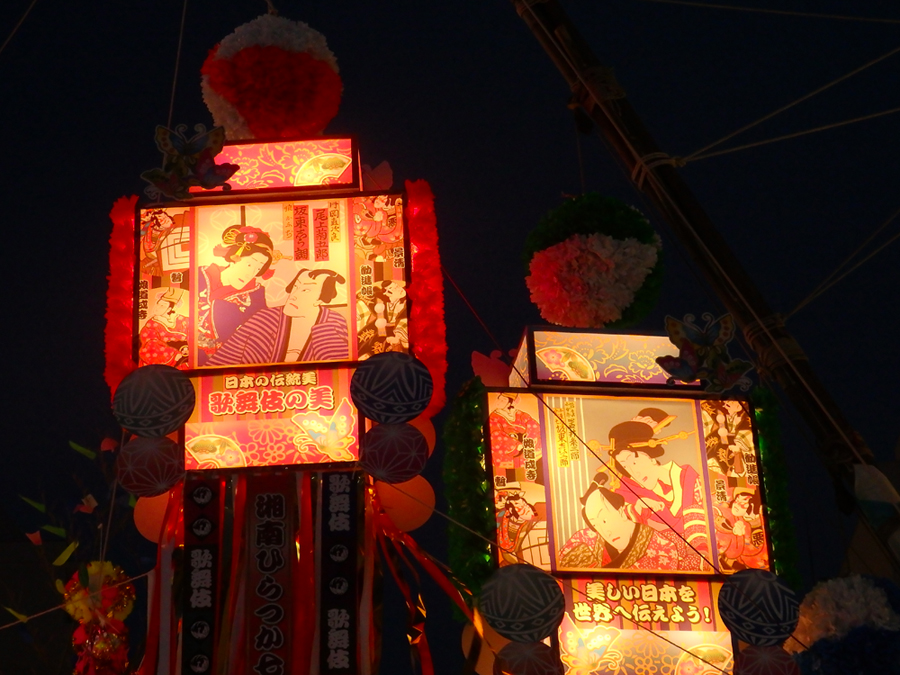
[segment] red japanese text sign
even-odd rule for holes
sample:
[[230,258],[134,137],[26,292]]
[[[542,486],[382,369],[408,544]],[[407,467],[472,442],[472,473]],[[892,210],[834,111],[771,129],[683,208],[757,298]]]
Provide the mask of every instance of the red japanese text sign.
[[200,469],[286,465],[308,465],[357,461],[359,445],[358,414],[350,399],[349,386],[352,370],[338,369],[276,371],[249,371],[219,375],[206,375],[192,378],[197,396],[197,405],[185,428],[185,462],[188,469]]

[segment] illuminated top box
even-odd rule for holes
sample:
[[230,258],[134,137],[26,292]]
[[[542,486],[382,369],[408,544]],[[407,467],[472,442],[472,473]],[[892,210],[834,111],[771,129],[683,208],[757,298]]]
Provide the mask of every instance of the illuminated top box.
[[[509,385],[513,387],[523,387],[533,384],[572,384],[582,386],[586,383],[630,385],[646,385],[665,386],[669,376],[656,362],[656,357],[679,354],[677,349],[666,336],[613,334],[594,331],[556,327],[528,327],[522,339],[510,376]],[[677,387],[698,388],[700,383],[686,384],[678,383]]]
[[[340,138],[320,138],[293,140],[281,140],[266,142],[237,142],[226,144],[215,159],[217,164],[236,164],[241,167],[228,181],[231,187],[230,194],[323,190],[348,189],[358,189],[360,180],[357,148],[354,139],[348,137]],[[223,192],[221,188],[209,191],[196,186],[189,190],[198,197]]]

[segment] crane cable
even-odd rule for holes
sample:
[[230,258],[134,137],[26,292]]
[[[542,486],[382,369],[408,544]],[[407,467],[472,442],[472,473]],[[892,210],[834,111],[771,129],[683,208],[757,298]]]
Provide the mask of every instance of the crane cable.
[[188,0],[184,0],[183,5],[175,62],[173,75],[173,79],[169,106],[167,127],[171,130],[176,90],[179,71],[179,67],[182,48],[185,23]]
[[0,52],[1,54],[23,23],[37,2],[37,0],[32,0],[32,1],[18,22],[13,28],[11,32],[0,47]]
[[794,309],[784,317],[787,320],[812,301],[821,295],[899,238],[900,232],[894,235],[861,260],[838,276],[834,278],[851,260],[883,230],[896,219],[900,216],[900,209],[898,209],[884,222],[861,244],[836,267],[834,271],[819,284],[806,298],[796,305]]
[[[821,93],[863,71],[900,52],[900,46],[833,80],[814,90],[738,129],[703,147],[682,159],[685,163],[712,155],[704,153],[732,138]],[[861,118],[801,133],[810,133],[834,126],[839,126],[856,121],[860,121],[868,118]],[[897,110],[885,111],[887,112],[876,113],[873,117],[887,114]],[[782,140],[792,136],[787,136],[769,141]],[[575,71],[581,81],[580,73]],[[592,96],[596,97],[593,92],[590,92]]]
[[716,9],[790,16],[839,20],[860,22],[894,24],[900,24],[900,19],[885,19],[862,17],[857,16],[802,12],[786,10],[776,10],[772,9],[696,2],[685,0],[641,0],[639,1],[701,8]]

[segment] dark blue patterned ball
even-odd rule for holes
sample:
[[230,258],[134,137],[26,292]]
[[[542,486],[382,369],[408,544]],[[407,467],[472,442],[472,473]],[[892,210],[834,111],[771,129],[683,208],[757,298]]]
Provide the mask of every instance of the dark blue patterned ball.
[[119,453],[116,462],[116,468],[119,485],[132,494],[139,497],[154,497],[167,492],[184,477],[185,472],[183,447],[166,437],[136,437],[127,442]]
[[783,580],[769,571],[747,569],[730,576],[724,583],[718,596],[718,608],[724,624],[738,639],[755,646],[769,646],[780,645],[794,632],[799,618],[799,602],[797,596]]
[[363,440],[362,451],[359,463],[363,469],[377,479],[387,483],[395,484],[407,481],[420,474],[425,467],[428,457],[428,444],[423,434],[416,428],[408,424],[379,424],[366,433]]
[[376,355],[361,363],[353,375],[350,386],[350,393],[354,404],[364,416],[381,424],[399,424],[410,421],[423,412],[431,401],[433,390],[432,378],[426,366],[413,356],[399,352],[388,352]]
[[113,413],[120,425],[129,432],[141,437],[157,437],[164,436],[180,428],[191,415],[195,405],[195,391],[188,377],[181,371],[167,365],[155,364],[139,368],[125,377],[115,392],[113,403]]
[[550,636],[559,626],[563,617],[565,606],[564,596],[557,581],[547,573],[529,564],[515,564],[500,568],[484,583],[479,601],[479,610],[489,625],[503,637],[516,642],[538,642]]
[[493,668],[494,675],[502,675],[506,673],[514,673],[518,675],[563,675],[563,665],[556,650],[541,642],[526,643],[516,642],[510,642],[497,653]]

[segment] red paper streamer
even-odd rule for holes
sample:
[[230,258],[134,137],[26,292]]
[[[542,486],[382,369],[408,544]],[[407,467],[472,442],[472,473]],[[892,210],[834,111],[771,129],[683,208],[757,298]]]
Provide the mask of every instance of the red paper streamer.
[[405,185],[409,201],[407,213],[409,226],[412,257],[412,280],[408,292],[411,306],[410,329],[410,339],[414,355],[426,365],[434,381],[434,391],[431,402],[422,415],[426,419],[431,418],[442,409],[446,401],[445,384],[447,361],[446,327],[444,317],[443,279],[439,252],[433,192],[425,180],[407,181]]
[[121,197],[114,203],[109,215],[113,223],[109,242],[110,246],[105,336],[105,347],[106,363],[104,377],[112,395],[123,378],[136,368],[132,355],[134,281],[135,252],[134,247],[136,194],[129,197]]
[[[247,477],[243,472],[235,476],[231,525],[232,537],[230,556],[227,560],[223,557],[223,570],[228,568],[227,577],[223,573],[220,578],[225,587],[220,590],[221,595],[225,600],[226,614],[217,638],[216,652],[219,663],[229,663],[234,673],[248,672],[244,659],[244,650],[236,647],[246,640],[244,623],[239,624],[234,618],[240,615],[240,607],[244,603],[242,578],[247,564],[247,543],[244,535],[246,511]],[[219,522],[226,523],[224,499]],[[227,481],[223,480],[222,490],[228,490]]]
[[433,558],[423,551],[409,534],[399,530],[384,512],[374,490],[370,490],[370,500],[367,505],[375,519],[375,535],[384,554],[384,558],[389,569],[404,597],[407,606],[408,620],[408,635],[411,646],[419,658],[422,675],[433,675],[434,671],[424,624],[425,608],[420,594],[414,591],[405,577],[399,562],[405,563],[417,584],[420,586],[418,575],[409,557],[416,561],[433,579],[470,621],[474,623],[474,617],[460,591],[435,562]]
[[[430,649],[425,631],[425,609],[420,593],[413,591],[407,581],[399,565],[402,550],[399,543],[388,539],[383,531],[378,531],[378,539],[383,551],[385,561],[397,585],[404,597],[407,608],[407,631],[410,644],[414,650],[413,654],[418,656],[418,664],[422,675],[434,675],[434,669]],[[407,563],[413,576],[417,578],[416,570]],[[389,546],[388,541],[393,547],[393,551]]]
[[291,675],[306,675],[309,669],[316,630],[317,609],[315,600],[316,592],[315,563],[316,558],[315,545],[315,526],[313,515],[311,472],[303,471],[295,474],[297,485],[297,503],[299,507],[299,526],[295,540],[297,556],[293,561],[296,569],[295,598],[304,598],[304,602],[294,602],[293,642],[294,654]]
[[201,69],[201,73],[209,78],[209,85],[215,92],[235,107],[256,138],[286,138],[319,134],[338,112],[342,91],[341,77],[325,62],[317,59],[305,52],[291,52],[276,46],[251,45],[240,50],[229,59],[217,58],[217,47],[211,51]]
[[[152,596],[147,600],[150,607],[148,628],[144,656],[140,666],[136,671],[137,675],[156,675],[160,654],[160,644],[162,637],[160,631],[162,612],[170,612],[170,625],[178,626],[174,614],[174,603],[164,606],[162,600],[163,585],[172,583],[163,576],[163,557],[172,555],[178,544],[178,540],[183,537],[182,503],[183,493],[183,483],[179,483],[170,493],[165,517],[161,529],[160,544],[158,548]],[[177,635],[170,634],[164,638],[169,641],[170,646],[177,643]],[[177,650],[171,649],[173,655]]]

